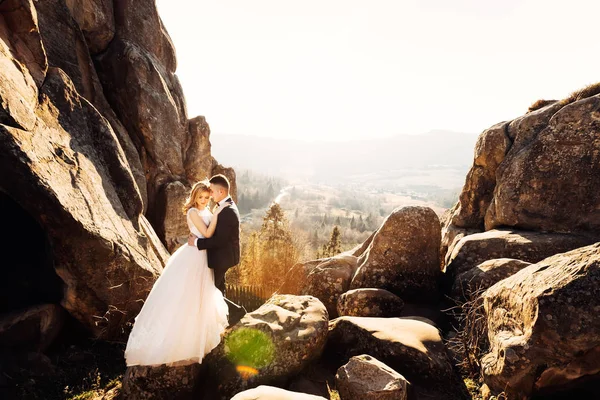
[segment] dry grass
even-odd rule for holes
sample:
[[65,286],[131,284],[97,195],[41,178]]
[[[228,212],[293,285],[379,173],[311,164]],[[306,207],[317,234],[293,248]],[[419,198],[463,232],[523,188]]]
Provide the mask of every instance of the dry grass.
[[529,113],[537,110],[547,106],[554,103],[558,100],[549,100],[539,99],[529,106],[527,113]]
[[[561,105],[565,106],[574,102],[588,98],[595,95],[600,94],[600,82],[599,82],[588,85],[581,89],[577,90],[573,92],[566,98],[560,101]],[[532,112],[557,102],[557,100],[551,100],[539,99],[530,105],[527,112],[528,113]]]
[[600,82],[596,82],[598,83],[591,84],[570,94],[570,96],[565,99],[561,101],[566,105],[595,95],[600,94]]
[[460,359],[457,365],[463,375],[470,378],[479,380],[481,368],[480,360],[483,354],[487,352],[489,348],[489,343],[487,333],[487,322],[483,306],[483,298],[482,294],[485,290],[471,291],[470,299],[449,310],[453,315],[457,322],[456,335],[449,341],[448,346]]

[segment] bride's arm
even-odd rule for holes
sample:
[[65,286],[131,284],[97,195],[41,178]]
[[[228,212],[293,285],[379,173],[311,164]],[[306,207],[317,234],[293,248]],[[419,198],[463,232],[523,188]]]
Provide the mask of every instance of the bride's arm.
[[207,227],[204,221],[197,212],[191,212],[190,217],[194,225],[202,234],[206,238],[212,237],[216,228],[217,221],[219,212],[224,208],[222,206],[216,210],[212,217],[210,224]]

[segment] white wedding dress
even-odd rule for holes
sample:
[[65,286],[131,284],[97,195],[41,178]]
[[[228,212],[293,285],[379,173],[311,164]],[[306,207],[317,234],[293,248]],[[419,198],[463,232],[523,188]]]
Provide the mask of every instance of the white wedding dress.
[[[183,365],[202,362],[203,357],[219,344],[221,336],[228,324],[227,316],[228,308],[220,291],[214,286],[214,271],[208,268],[206,250],[199,251],[196,247],[185,244],[172,254],[163,272],[154,285],[141,311],[136,319],[125,350],[126,365]],[[191,221],[190,214],[194,212],[199,214],[208,226],[213,215],[206,209],[202,211],[193,208],[188,210],[187,221],[190,231],[198,237],[203,237]]]

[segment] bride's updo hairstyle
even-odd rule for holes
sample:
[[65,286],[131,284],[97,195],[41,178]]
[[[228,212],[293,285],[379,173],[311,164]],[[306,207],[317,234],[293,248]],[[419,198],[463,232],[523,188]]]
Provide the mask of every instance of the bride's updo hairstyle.
[[182,208],[183,214],[187,214],[188,210],[196,206],[199,195],[205,192],[210,192],[210,183],[206,180],[197,182],[193,185],[189,195],[186,200]]

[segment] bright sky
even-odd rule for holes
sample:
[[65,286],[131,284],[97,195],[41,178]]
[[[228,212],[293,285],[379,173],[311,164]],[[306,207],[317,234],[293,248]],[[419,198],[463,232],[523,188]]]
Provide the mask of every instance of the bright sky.
[[531,103],[540,98],[563,98],[576,89],[600,80],[598,32],[599,1],[588,0],[233,0],[157,0],[159,12],[176,48],[178,61],[177,73],[183,86],[190,117],[203,114],[210,124],[213,138],[220,133],[256,135],[281,138],[342,140],[421,133],[434,129],[441,129],[477,133],[497,122],[522,115]]

